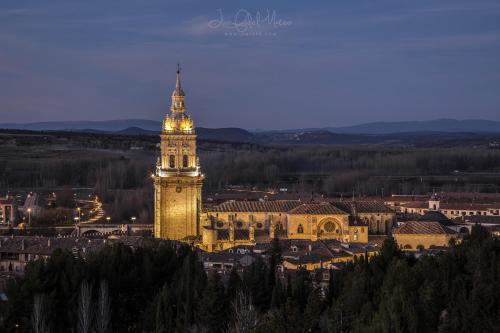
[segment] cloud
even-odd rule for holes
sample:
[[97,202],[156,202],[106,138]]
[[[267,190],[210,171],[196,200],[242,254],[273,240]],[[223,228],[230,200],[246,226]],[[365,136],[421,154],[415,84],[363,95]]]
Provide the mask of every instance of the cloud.
[[405,46],[415,48],[440,49],[468,49],[475,48],[496,46],[500,45],[500,32],[485,32],[487,33],[467,34],[418,38],[410,38],[402,40],[402,44]]
[[373,17],[368,21],[375,23],[395,22],[408,20],[426,15],[448,14],[465,12],[469,14],[474,11],[479,12],[492,13],[496,13],[500,12],[500,4],[491,2],[480,2],[474,3],[468,2],[470,3],[458,3],[438,6],[426,7],[407,9],[391,15],[380,15]]
[[0,17],[7,17],[20,16],[33,15],[37,15],[42,13],[45,12],[39,9],[23,8],[13,8],[11,9],[0,9]]

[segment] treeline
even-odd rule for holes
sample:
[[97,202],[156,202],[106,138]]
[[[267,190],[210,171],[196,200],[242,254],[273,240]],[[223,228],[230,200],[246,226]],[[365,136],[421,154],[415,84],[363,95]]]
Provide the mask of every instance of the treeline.
[[[264,188],[286,187],[290,191],[308,193],[312,191],[329,196],[368,196],[393,194],[424,194],[434,190],[443,191],[500,192],[500,151],[483,148],[405,148],[390,146],[345,146],[325,145],[321,146],[305,145],[265,146],[253,144],[231,144],[199,142],[199,153],[202,170],[205,175],[204,192],[211,193],[222,190],[230,185],[254,186]],[[151,196],[145,194],[151,190],[151,174],[154,170],[158,152],[153,150],[137,153],[110,151],[77,150],[58,154],[52,158],[48,156],[30,156],[35,153],[27,153],[27,158],[17,157],[0,159],[0,190],[4,191],[20,187],[36,189],[59,188],[66,186],[95,188],[96,193],[116,211],[112,213],[115,220],[124,220],[142,215],[146,221],[151,215],[150,204]]]
[[[325,146],[297,145],[277,147],[251,147],[247,150],[237,151],[213,152],[201,155],[203,169],[207,176],[206,183],[210,189],[221,189],[228,185],[249,185],[274,186],[279,183],[293,190],[317,191],[328,195],[345,194],[354,192],[358,195],[371,195],[397,193],[411,194],[426,193],[436,187],[446,191],[462,191],[466,190],[495,192],[500,190],[500,179],[498,175],[500,160],[500,151],[483,148],[404,148],[385,146]],[[492,172],[497,174],[472,177],[468,175],[455,174],[455,171],[466,172]]]
[[44,158],[40,159],[30,158],[24,159],[0,160],[1,189],[5,189],[22,187],[27,188],[51,188],[68,186],[75,187],[94,187],[99,181],[113,189],[130,189],[144,186],[150,172],[154,169],[154,162],[153,158],[146,160],[133,160],[126,158],[108,158],[100,156],[88,156],[90,157],[77,159],[56,157],[52,159]]
[[225,283],[217,274],[206,275],[195,253],[186,246],[178,247],[166,242],[154,242],[134,251],[122,245],[113,245],[83,261],[66,252],[55,253],[46,263],[40,261],[30,264],[23,279],[9,285],[7,292],[8,301],[1,304],[1,330],[6,332],[25,331],[42,332],[33,328],[40,327],[56,332],[112,332],[366,332],[496,332],[500,326],[500,243],[480,227],[475,227],[470,235],[460,244],[454,245],[448,253],[416,259],[403,255],[392,238],[385,241],[380,255],[369,261],[363,259],[338,271],[331,271],[329,287],[325,292],[317,287],[314,276],[302,269],[282,280],[276,272],[276,267],[281,261],[281,252],[278,242],[274,242],[266,257],[257,260],[241,275],[233,271]]

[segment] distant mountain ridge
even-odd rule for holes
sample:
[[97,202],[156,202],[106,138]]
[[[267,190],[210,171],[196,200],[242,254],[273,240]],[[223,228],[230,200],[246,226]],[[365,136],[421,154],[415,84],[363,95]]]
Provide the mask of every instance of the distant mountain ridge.
[[69,131],[84,130],[91,130],[111,132],[115,132],[134,127],[149,131],[159,131],[161,128],[161,121],[157,121],[144,119],[122,119],[118,120],[96,121],[56,121],[44,122],[22,123],[0,123],[0,128],[5,129],[19,129],[43,131],[48,130],[65,130]]
[[[328,131],[334,133],[373,134],[381,134],[427,132],[462,132],[483,133],[487,132],[496,133],[500,133],[500,121],[496,121],[477,119],[468,119],[464,120],[448,119],[447,118],[424,121],[373,122],[350,126],[294,129],[284,130],[264,130],[254,131],[254,133],[281,132]],[[66,130],[73,131],[90,130],[114,132],[122,131],[134,128],[156,132],[161,129],[161,121],[142,119],[123,119],[119,120],[97,121],[65,121],[22,123],[0,123],[0,128],[7,129],[46,130]],[[253,132],[241,129],[237,129],[249,132]],[[244,135],[240,131],[239,135]]]
[[[240,128],[221,128],[215,129],[199,127],[195,129],[199,139],[203,140],[258,143],[288,143],[311,144],[348,144],[374,142],[381,143],[396,142],[407,142],[417,140],[426,140],[426,135],[435,139],[452,138],[464,138],[464,133],[469,138],[474,138],[478,135],[500,134],[500,121],[495,121],[472,119],[468,120],[438,119],[429,121],[379,122],[368,123],[353,126],[281,130],[263,130],[251,132]],[[0,123],[0,129],[16,129],[40,131],[66,131],[104,133],[124,135],[159,135],[161,128],[161,122],[157,121],[141,119],[126,119],[125,120],[91,121],[49,122],[28,123],[24,124]]]
[[330,127],[324,129],[336,133],[377,134],[386,134],[412,132],[462,132],[483,133],[487,132],[496,133],[500,132],[500,121],[496,121],[476,119],[457,120],[455,119],[435,119],[437,120],[421,121],[382,122],[374,122],[357,125],[341,127]]

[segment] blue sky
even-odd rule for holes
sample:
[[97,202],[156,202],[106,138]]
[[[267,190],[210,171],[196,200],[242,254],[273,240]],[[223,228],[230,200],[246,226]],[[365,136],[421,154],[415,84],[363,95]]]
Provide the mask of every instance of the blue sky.
[[[242,1],[92,0],[82,1],[60,0],[3,0],[0,4],[0,122],[19,122],[69,120],[102,120],[132,118],[161,119],[168,111],[177,61],[181,62],[188,109],[199,127],[284,128],[340,126],[376,121],[423,120],[441,118],[478,118],[500,120],[500,1],[417,0]],[[222,12],[224,25],[217,25]]]

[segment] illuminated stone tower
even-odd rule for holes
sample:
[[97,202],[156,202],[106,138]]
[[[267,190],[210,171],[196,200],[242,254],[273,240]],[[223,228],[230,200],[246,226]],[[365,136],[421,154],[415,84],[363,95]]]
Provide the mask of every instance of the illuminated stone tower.
[[172,94],[170,114],[166,116],[163,122],[161,138],[161,155],[157,162],[156,171],[154,176],[155,194],[155,211],[154,232],[155,238],[181,240],[187,237],[200,235],[201,188],[203,180],[196,152],[196,137],[193,122],[186,113],[185,102],[185,94],[181,87],[179,66],[177,72],[176,87]]

